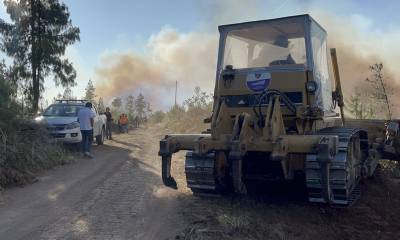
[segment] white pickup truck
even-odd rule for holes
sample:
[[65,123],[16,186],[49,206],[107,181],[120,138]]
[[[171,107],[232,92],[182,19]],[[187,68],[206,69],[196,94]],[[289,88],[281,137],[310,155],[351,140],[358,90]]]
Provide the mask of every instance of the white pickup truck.
[[[35,121],[41,123],[45,124],[51,135],[58,141],[68,143],[77,143],[81,142],[82,138],[79,124],[77,120],[77,115],[80,109],[85,107],[86,100],[56,100],[55,104],[52,104],[45,110],[41,116],[35,118]],[[94,111],[96,115],[94,121],[93,134],[95,138],[98,145],[103,144],[105,138],[106,126],[106,116],[98,111],[94,105],[91,111]]]

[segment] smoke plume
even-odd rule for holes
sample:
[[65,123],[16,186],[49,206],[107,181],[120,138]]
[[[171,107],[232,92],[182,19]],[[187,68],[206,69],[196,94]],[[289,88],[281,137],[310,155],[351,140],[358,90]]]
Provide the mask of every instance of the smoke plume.
[[96,71],[97,85],[97,94],[109,99],[113,97],[129,94],[137,94],[141,92],[154,103],[156,107],[163,108],[170,106],[174,98],[175,85],[175,81],[178,81],[179,91],[179,96],[186,96],[190,95],[196,85],[207,91],[211,91],[215,77],[215,72],[217,49],[217,36],[206,33],[200,33],[194,32],[186,34],[182,34],[171,28],[164,28],[157,34],[151,37],[148,44],[145,55],[141,55],[131,52],[109,54],[103,58],[101,67],[98,67]]
[[[383,72],[385,81],[388,85],[395,93],[400,91],[400,70],[397,63],[400,56],[400,50],[396,48],[397,40],[400,36],[400,30],[385,33],[379,32],[361,31],[363,30],[356,27],[360,27],[349,23],[349,19],[344,19],[332,16],[319,10],[313,10],[313,17],[328,31],[328,36],[329,46],[337,48],[338,61],[342,83],[342,87],[345,97],[349,98],[357,89],[361,92],[369,91],[369,86],[365,78],[371,78],[370,66],[376,63],[382,62],[384,66]],[[400,95],[394,93],[390,99],[393,105],[394,116],[399,117],[400,111]],[[350,23],[359,21],[364,24],[369,20],[355,15]]]

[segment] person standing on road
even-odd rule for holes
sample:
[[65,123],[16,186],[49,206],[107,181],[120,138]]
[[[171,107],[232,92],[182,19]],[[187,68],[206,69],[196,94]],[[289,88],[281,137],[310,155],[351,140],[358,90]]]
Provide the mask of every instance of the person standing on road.
[[80,123],[80,127],[82,136],[82,150],[85,157],[93,158],[93,157],[90,152],[91,146],[93,139],[93,129],[95,113],[92,110],[92,103],[88,102],[85,105],[85,107],[81,109],[78,113],[78,122]]
[[106,137],[108,140],[112,140],[112,126],[113,120],[112,115],[110,111],[110,108],[108,107],[107,106],[105,114],[106,116]]
[[139,127],[139,119],[137,115],[134,119],[134,127],[137,128]]
[[128,127],[129,121],[127,115],[123,113],[120,117],[119,122],[120,125],[120,129],[121,133],[128,133]]

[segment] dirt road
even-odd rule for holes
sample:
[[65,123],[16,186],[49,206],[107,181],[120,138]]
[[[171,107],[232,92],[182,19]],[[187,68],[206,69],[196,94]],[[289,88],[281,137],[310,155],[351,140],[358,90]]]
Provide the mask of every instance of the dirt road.
[[179,190],[175,191],[162,186],[159,174],[160,162],[157,155],[158,141],[166,131],[156,126],[117,136],[114,141],[108,141],[102,146],[94,146],[94,159],[77,158],[75,163],[60,167],[43,174],[37,183],[21,188],[8,189],[3,194],[3,202],[0,208],[0,239],[142,239],[307,239],[400,239],[400,186],[399,181],[376,178],[363,187],[364,193],[359,202],[350,209],[339,209],[309,205],[304,198],[297,197],[284,191],[255,197],[236,197],[202,198],[194,197],[185,185],[183,158],[183,152],[175,156],[173,173],[178,182]]
[[158,146],[154,144],[157,137],[149,138],[142,129],[128,135],[115,136],[115,141],[107,141],[106,145],[93,147],[95,159],[86,159],[78,157],[75,163],[52,170],[41,176],[38,182],[23,188],[14,188],[6,190],[3,194],[3,203],[0,207],[0,240],[33,239],[164,239],[173,238],[185,227],[180,222],[179,212],[176,211],[179,203],[176,192],[161,187],[160,177],[158,176],[159,160],[156,155]]

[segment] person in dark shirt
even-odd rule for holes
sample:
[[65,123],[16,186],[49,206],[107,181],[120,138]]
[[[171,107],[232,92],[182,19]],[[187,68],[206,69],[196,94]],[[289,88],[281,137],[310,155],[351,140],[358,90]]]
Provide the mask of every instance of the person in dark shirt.
[[107,139],[112,140],[112,126],[113,120],[112,115],[110,111],[110,108],[108,107],[107,106],[105,114],[106,116],[106,135]]

